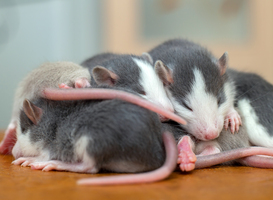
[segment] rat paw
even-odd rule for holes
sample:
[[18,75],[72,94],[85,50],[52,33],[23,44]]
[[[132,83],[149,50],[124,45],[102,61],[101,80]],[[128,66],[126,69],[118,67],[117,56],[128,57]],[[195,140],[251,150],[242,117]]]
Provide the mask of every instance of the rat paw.
[[30,164],[37,161],[37,158],[35,157],[21,157],[17,159],[12,162],[13,165],[20,165],[24,167],[30,166]]
[[64,83],[60,83],[62,84],[59,84],[59,88],[62,89],[69,89],[73,88]]
[[42,162],[35,162],[31,164],[30,163],[31,169],[36,170],[48,171],[57,170],[61,170],[59,169],[58,168],[58,163],[59,165],[58,161],[46,161]]
[[68,84],[62,83],[58,85],[60,89],[65,89],[80,88],[84,88],[89,87],[91,86],[89,82],[86,78],[79,78],[81,79],[77,79],[74,84],[74,87],[70,87]]
[[75,88],[83,88],[90,87],[91,86],[89,82],[86,78],[81,78],[75,81]]
[[61,161],[55,160],[49,160],[51,161],[37,162],[30,164],[31,168],[31,169],[35,170],[50,171],[54,170],[61,171],[81,172],[90,173],[96,173],[99,171],[93,166],[82,163],[66,163]]
[[233,110],[228,113],[225,118],[225,122],[224,126],[227,131],[228,128],[230,124],[230,129],[233,134],[234,134],[235,130],[237,133],[239,130],[239,126],[242,125],[241,117],[240,116],[237,111],[233,109]]
[[178,163],[181,170],[182,171],[192,171],[195,167],[196,157],[192,150],[192,142],[189,136],[184,136],[178,143],[177,148],[178,146],[178,158],[177,163]]

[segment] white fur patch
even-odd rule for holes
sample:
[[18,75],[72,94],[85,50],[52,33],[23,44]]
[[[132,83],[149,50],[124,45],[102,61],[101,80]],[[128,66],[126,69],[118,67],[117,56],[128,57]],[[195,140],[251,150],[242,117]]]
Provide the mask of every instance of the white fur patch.
[[225,98],[226,98],[225,102],[222,103],[218,109],[219,109],[218,113],[222,116],[225,117],[228,113],[229,112],[234,110],[234,105],[235,93],[235,89],[236,91],[234,84],[231,82],[229,81],[225,83],[223,87],[224,88]]
[[86,136],[82,136],[75,144],[74,148],[76,159],[75,157],[75,161],[81,162],[88,166],[93,169],[89,172],[92,173],[97,173],[98,170],[94,167],[96,163],[95,163],[94,159],[90,157],[90,156],[87,152],[87,146],[89,145],[90,139],[90,138]]
[[39,157],[43,160],[48,160],[49,158],[49,153],[47,150],[43,149],[42,150],[43,145],[41,140],[41,142],[36,142],[34,143],[30,141],[30,133],[29,129],[26,133],[22,134],[20,130],[20,125],[19,123],[17,130],[17,141],[12,151],[12,153],[15,158],[22,157]]
[[243,121],[243,125],[246,127],[250,142],[255,145],[267,147],[273,147],[273,137],[270,136],[265,127],[262,126],[259,122],[258,116],[256,115],[255,111],[251,105],[249,100],[245,99],[241,99],[243,100],[238,101],[238,108],[240,109],[241,113],[245,120]]
[[162,82],[158,76],[156,74],[152,66],[148,63],[136,58],[132,58],[135,63],[139,66],[141,72],[140,75],[140,83],[144,89],[146,95],[142,97],[170,111],[174,111],[173,106],[167,95],[164,87]]
[[188,109],[182,105],[177,102],[173,97],[171,98],[175,109],[177,113],[187,121],[187,126],[184,127],[189,133],[202,140],[207,140],[204,135],[210,133],[214,133],[222,131],[223,121],[219,120],[218,106],[216,97],[206,92],[205,81],[203,76],[201,72],[196,68],[193,70],[195,79],[192,86],[191,91],[185,98],[184,101],[192,110],[192,111]]

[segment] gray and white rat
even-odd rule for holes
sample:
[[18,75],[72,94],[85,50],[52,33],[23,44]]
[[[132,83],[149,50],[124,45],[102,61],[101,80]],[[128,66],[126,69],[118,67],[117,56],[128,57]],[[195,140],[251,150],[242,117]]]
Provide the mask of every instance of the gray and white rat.
[[[154,70],[152,64],[147,56],[140,56],[125,54],[103,53],[94,56],[88,59],[81,64],[85,67],[87,67],[92,75],[92,85],[104,85],[113,86],[130,89],[135,92],[136,92],[142,97],[168,110],[173,112],[173,106],[166,94],[165,89],[162,82],[157,75]],[[168,119],[162,117],[162,122]]]
[[78,88],[90,86],[91,77],[87,69],[82,67],[77,64],[70,62],[53,62],[43,64],[39,67],[30,72],[19,84],[15,94],[12,115],[11,121],[5,133],[5,136],[0,145],[0,153],[5,154],[10,154],[16,139],[15,134],[20,111],[23,105],[23,101],[26,99],[33,100],[37,98],[42,96],[43,88],[49,87],[58,88],[60,84],[64,83],[68,86]]
[[[218,137],[224,127],[227,129],[229,125],[232,132],[238,131],[241,124],[241,119],[234,107],[235,90],[235,86],[231,79],[227,75],[226,70],[228,66],[228,57],[227,52],[223,54],[220,59],[216,59],[207,49],[199,45],[184,39],[174,39],[165,42],[157,46],[148,52],[155,64],[155,70],[163,82],[169,97],[174,107],[175,113],[182,117],[187,121],[187,125],[183,127],[187,133],[192,135],[199,140],[206,141],[212,140]],[[193,142],[190,138],[182,138],[178,145],[178,149],[185,148],[180,155],[182,161],[181,166],[181,170],[189,171],[193,169],[196,158],[191,149]]]
[[213,139],[218,137],[223,128],[224,124],[227,129],[230,122],[231,132],[238,131],[240,123],[240,117],[234,108],[235,88],[234,84],[228,76],[226,72],[228,65],[228,56],[225,52],[220,59],[216,59],[208,50],[201,46],[187,40],[179,39],[174,39],[165,42],[157,46],[148,52],[155,64],[155,68],[157,73],[163,82],[168,92],[169,97],[174,107],[176,113],[186,119],[189,123],[184,128],[191,134],[197,138],[204,141]]
[[[80,180],[78,184],[121,184],[150,182],[160,180],[167,177],[174,169],[176,165],[177,153],[175,142],[170,133],[163,133],[163,137],[166,153],[164,150],[162,135],[161,124],[157,115],[150,111],[135,105],[119,100],[103,100],[56,101],[40,98],[32,102],[25,99],[23,109],[20,115],[20,122],[17,128],[17,141],[12,151],[12,153],[16,159],[13,163],[14,165],[30,166],[34,169],[41,169],[44,171],[57,170],[61,170],[77,172],[96,173],[103,169],[118,172],[129,172],[131,173],[155,170],[146,174],[126,175],[118,177],[107,177],[84,180]],[[167,160],[163,166],[166,154]]]
[[[233,136],[226,133],[221,134],[221,136],[214,141],[201,143],[201,148],[210,148],[210,143],[215,143],[214,147],[216,147],[218,143],[225,148],[222,150],[229,150],[235,148],[234,144],[240,144],[240,147],[259,146],[273,148],[272,132],[273,128],[272,124],[273,104],[272,100],[273,96],[273,86],[257,74],[251,73],[240,72],[232,69],[228,69],[227,73],[234,82],[236,87],[236,99],[235,104],[242,118],[243,124],[240,131],[239,130],[239,135]],[[244,159],[240,159],[239,162],[246,165],[272,168],[272,162],[271,158],[259,157],[249,157]],[[199,165],[197,163],[197,168]]]

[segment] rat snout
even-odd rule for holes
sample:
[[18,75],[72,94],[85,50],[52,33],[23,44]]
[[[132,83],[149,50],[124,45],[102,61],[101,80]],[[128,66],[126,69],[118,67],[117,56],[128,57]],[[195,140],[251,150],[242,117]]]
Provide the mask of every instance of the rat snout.
[[212,140],[217,138],[218,137],[218,133],[216,132],[211,132],[209,133],[204,135],[205,140]]
[[216,139],[219,135],[218,129],[215,127],[209,127],[206,131],[204,135],[204,138],[207,140],[211,140]]
[[206,127],[202,126],[202,128],[198,128],[199,136],[198,138],[201,140],[205,141],[212,140],[218,137],[219,135],[219,134],[218,130],[214,127]]

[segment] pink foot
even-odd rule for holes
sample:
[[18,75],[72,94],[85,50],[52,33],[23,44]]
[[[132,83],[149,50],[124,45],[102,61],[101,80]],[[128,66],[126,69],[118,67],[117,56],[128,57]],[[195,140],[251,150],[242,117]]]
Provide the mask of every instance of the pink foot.
[[181,140],[179,141],[177,146],[178,148],[178,159],[177,163],[178,163],[181,170],[182,171],[192,171],[195,167],[196,157],[192,150],[193,144],[193,142],[189,136],[183,136]]
[[[89,87],[91,86],[88,80],[84,78],[79,78],[81,79],[76,80],[74,84],[75,89],[76,88],[84,88]],[[70,89],[74,87],[72,87],[71,87],[64,83],[60,83],[62,84],[59,84],[59,88],[62,89]]]
[[79,163],[66,163],[61,161],[53,160],[49,160],[51,161],[37,162],[30,164],[31,168],[32,169],[46,171],[50,171],[54,170],[61,171],[82,172],[89,173],[97,173],[98,171],[95,167],[89,164]]
[[39,160],[38,157],[21,157],[17,159],[12,162],[13,165],[20,165],[24,167],[30,166],[30,164],[38,161]]
[[15,144],[17,139],[16,138],[16,124],[14,123],[10,123],[5,133],[4,138],[1,142],[0,145],[0,153],[3,154],[10,155],[12,151],[12,149]]
[[73,88],[69,86],[64,83],[60,83],[62,84],[59,84],[59,88],[62,89],[69,89]]
[[90,87],[91,86],[89,82],[86,78],[82,78],[75,81],[75,88],[83,88]]
[[235,130],[237,133],[239,130],[239,126],[242,125],[241,117],[240,116],[237,111],[233,108],[227,115],[226,114],[224,126],[227,131],[228,128],[230,124],[230,129],[233,134],[234,134]]

